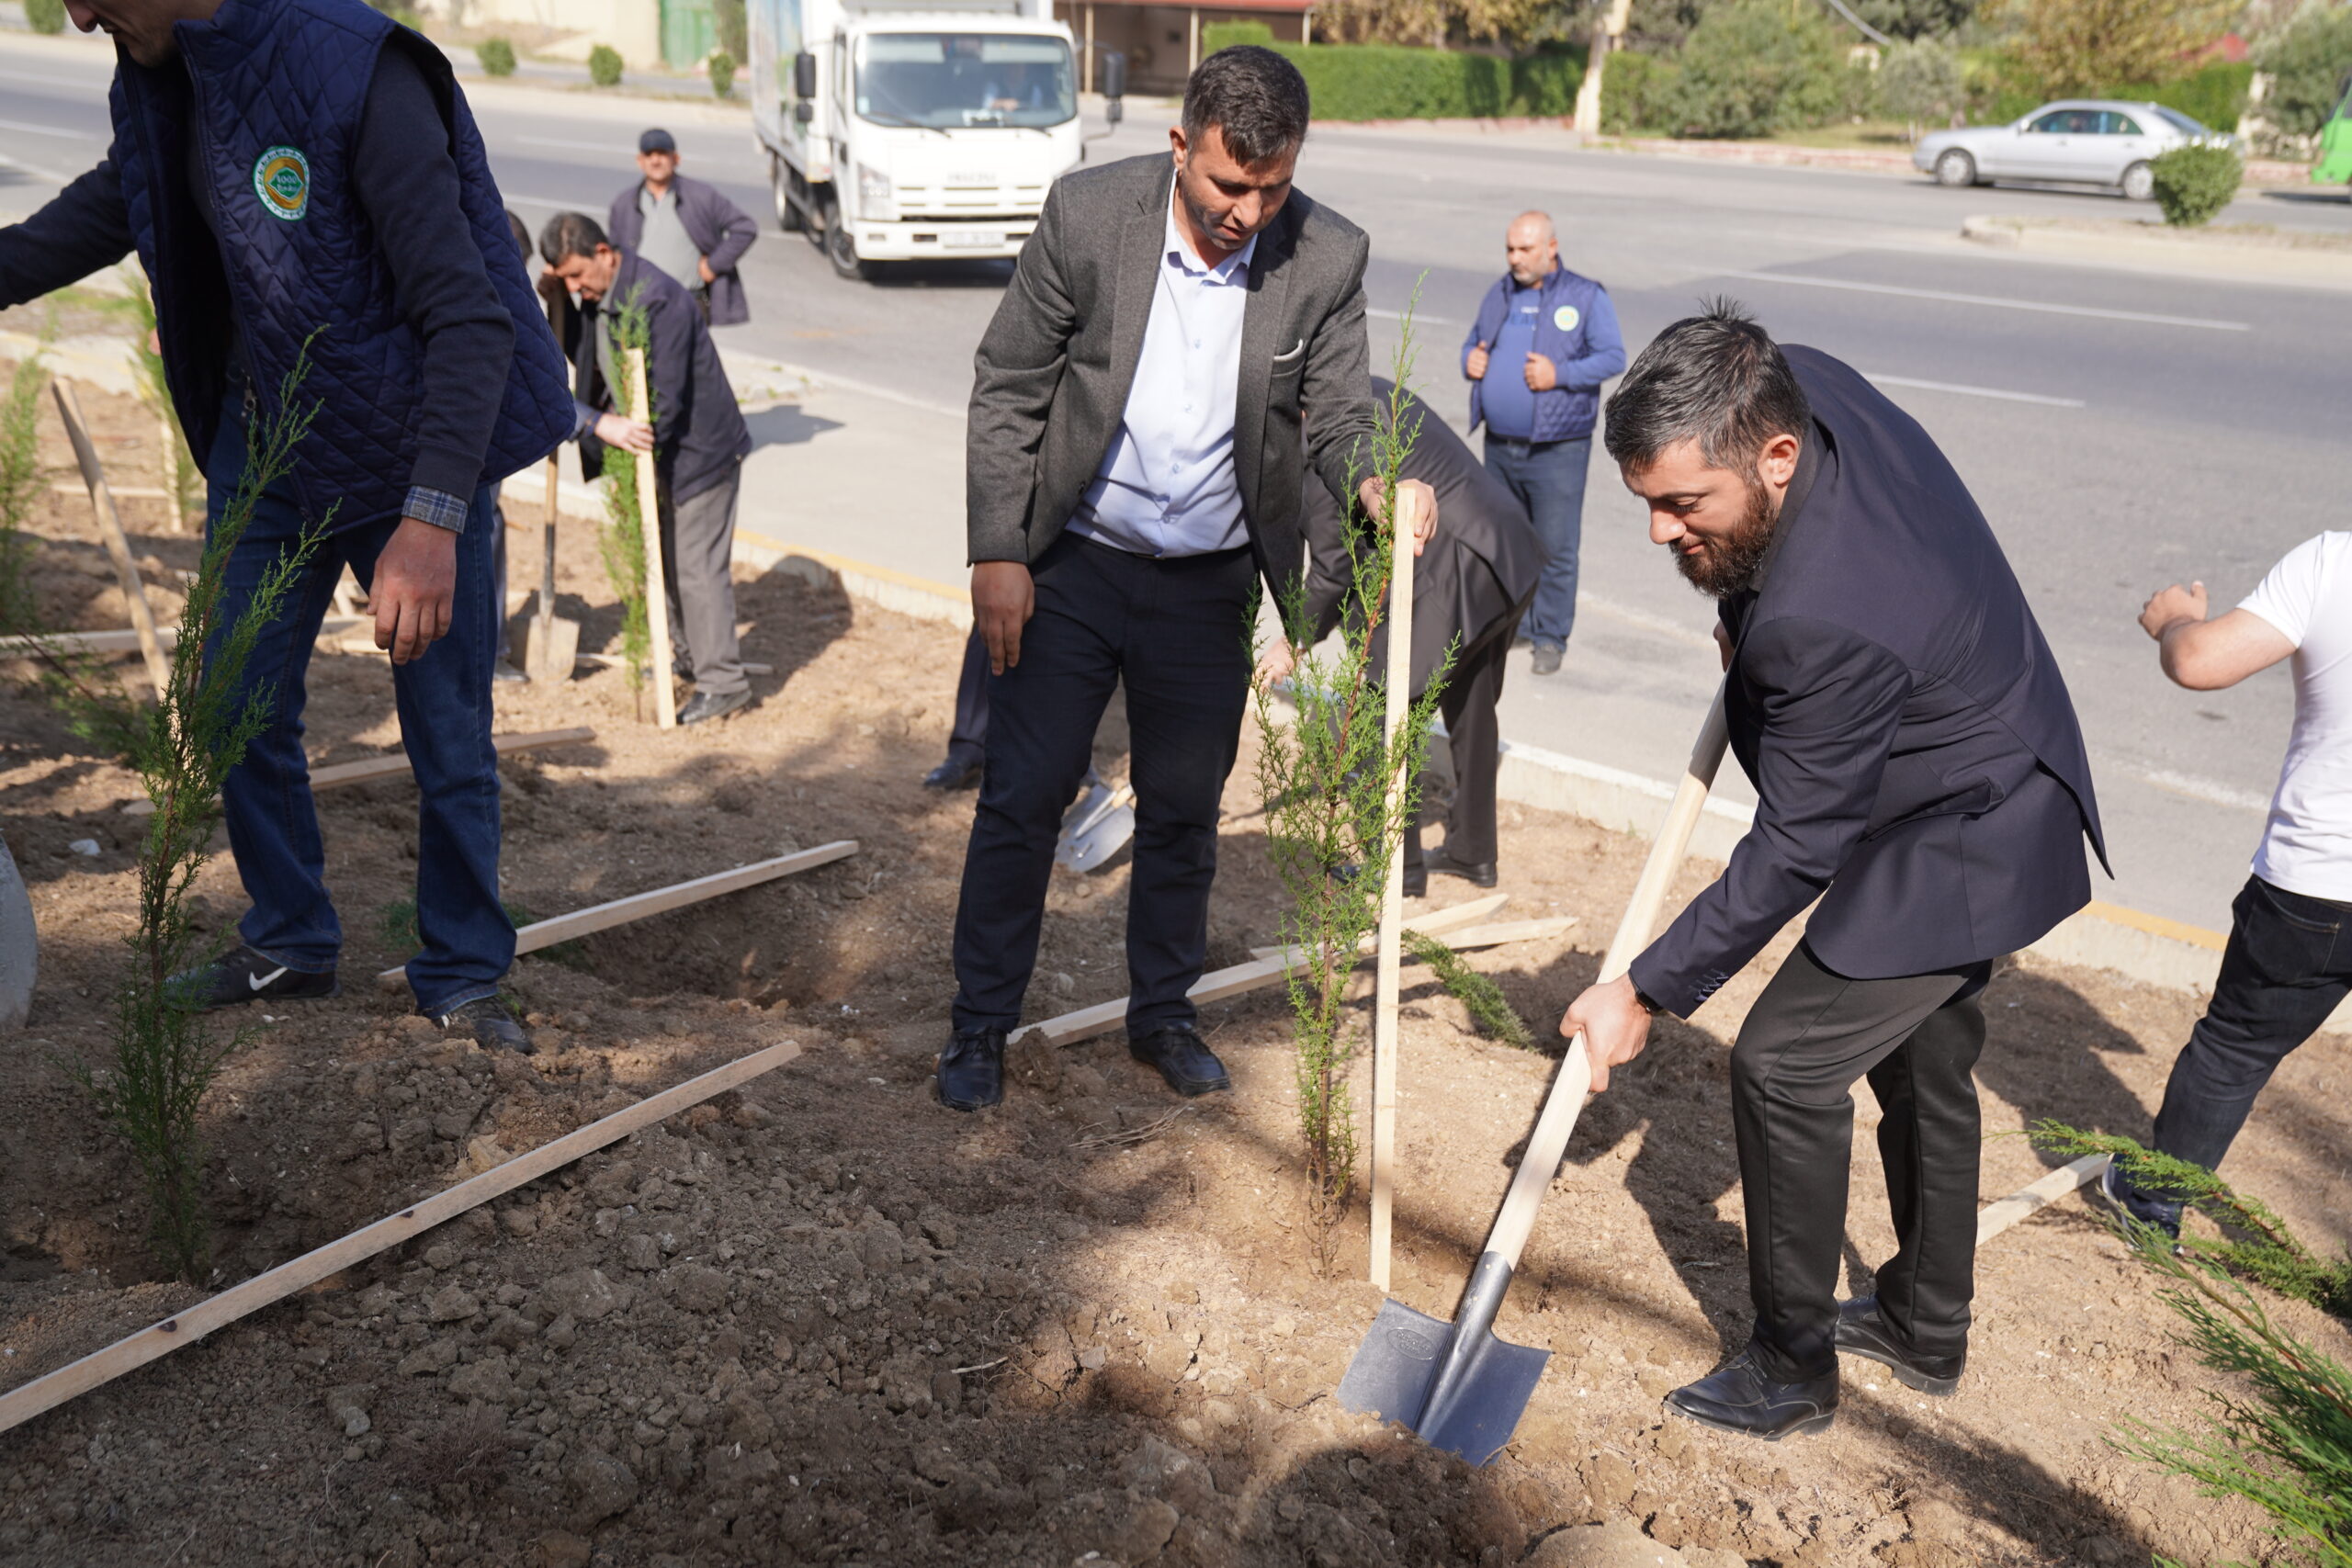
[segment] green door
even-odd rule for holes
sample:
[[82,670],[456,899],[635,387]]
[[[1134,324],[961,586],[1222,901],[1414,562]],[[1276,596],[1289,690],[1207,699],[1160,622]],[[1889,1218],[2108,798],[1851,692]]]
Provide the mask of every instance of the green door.
[[661,0],[662,46],[664,62],[673,69],[692,69],[699,65],[718,45],[710,0]]

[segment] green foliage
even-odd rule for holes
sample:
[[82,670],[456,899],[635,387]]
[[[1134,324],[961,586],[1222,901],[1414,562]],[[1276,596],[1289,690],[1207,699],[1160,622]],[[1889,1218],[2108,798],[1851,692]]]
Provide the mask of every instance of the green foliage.
[[1642,131],[1663,131],[1672,127],[1680,68],[1673,57],[1618,50],[1608,57],[1601,79],[1601,130],[1608,134],[1631,134]]
[[750,55],[745,0],[713,0],[711,14],[718,48],[739,62],[747,61]]
[[2170,80],[2183,62],[2217,39],[2237,7],[2233,0],[2000,0],[1995,19],[2009,27],[2004,47],[2049,96],[2099,96],[2119,82]]
[[1946,39],[1927,38],[1898,44],[1886,51],[1872,83],[1881,112],[1911,127],[1915,137],[1920,129],[1941,126],[1964,107],[1965,95],[1960,54]]
[[[621,655],[642,717],[642,694],[650,649],[646,560],[648,509],[659,505],[655,498],[639,495],[637,455],[617,447],[606,446],[601,470],[606,480],[607,525],[599,537],[602,557],[622,608]],[[630,349],[650,353],[650,329],[639,284],[633,288],[616,316],[613,332],[616,361],[625,367]],[[629,385],[612,388],[616,409],[626,417],[652,421],[652,412],[634,408]],[[656,678],[670,679],[670,671],[662,671]]]
[[2244,165],[2235,152],[2226,146],[2178,146],[2152,160],[2149,165],[2154,177],[2155,199],[2168,226],[2193,227],[2203,225],[2227,207],[2238,190],[2244,175]]
[[68,18],[63,0],[24,0],[24,11],[28,26],[33,32],[48,35],[62,33]]
[[1811,7],[1792,12],[1781,0],[1728,0],[1704,13],[1679,54],[1679,75],[1668,105],[1674,130],[1679,135],[1713,138],[1744,138],[1820,125],[1836,117],[1847,103],[1856,69],[1847,63],[1845,39]]
[[1583,68],[1583,51],[1567,47],[1549,48],[1519,59],[1384,44],[1279,45],[1276,50],[1296,64],[1306,80],[1317,120],[1371,120],[1563,115],[1572,111]]
[[513,75],[517,68],[517,58],[511,41],[503,36],[495,36],[483,40],[476,46],[477,59],[482,71],[489,76],[502,78]]
[[224,1061],[247,1037],[242,1030],[220,1037],[206,1022],[201,996],[180,976],[218,956],[221,944],[198,936],[186,903],[220,821],[221,782],[271,718],[268,689],[240,694],[257,638],[283,606],[295,581],[332,525],[333,509],[266,570],[234,624],[222,624],[222,600],[229,559],[264,491],[286,473],[316,411],[295,402],[310,365],[306,351],[281,385],[276,406],[258,412],[250,432],[245,469],[235,495],[209,533],[181,616],[182,652],[155,706],[142,714],[130,755],[153,809],[141,849],[137,930],[127,941],[134,962],[116,995],[112,1063],[106,1079],[82,1072],[104,1115],[130,1146],[149,1191],[152,1245],[176,1275],[195,1284],[205,1278],[210,1228],[201,1190],[205,1153],[198,1124],[198,1110]]
[[733,79],[738,67],[737,58],[724,49],[714,51],[707,59],[707,69],[715,96],[721,98],[729,97],[731,94]]
[[134,338],[138,367],[140,397],[156,415],[166,445],[167,488],[181,519],[201,511],[204,477],[192,453],[171,395],[161,355],[155,345],[156,318],[152,294],[142,282],[135,283],[130,291],[139,326]]
[[1492,1039],[1521,1050],[1536,1050],[1535,1040],[1494,979],[1470,967],[1455,951],[1436,938],[1408,930],[1403,933],[1406,948],[1432,970],[1447,991],[1464,1004],[1481,1031]]
[[2210,1171],[2144,1148],[2130,1139],[2088,1134],[2047,1121],[2031,1129],[2036,1145],[2064,1153],[2110,1152],[2128,1174],[2190,1199],[2246,1239],[2181,1244],[2156,1227],[2127,1221],[2119,1228],[2140,1260],[2166,1282],[2158,1298],[2183,1319],[2187,1329],[2175,1337],[2207,1368],[2247,1392],[2206,1391],[2219,1412],[2199,1432],[2126,1419],[2112,1442],[2121,1451],[2197,1483],[2208,1495],[2243,1497],[2266,1511],[2287,1560],[2324,1568],[2352,1568],[2352,1371],[2282,1329],[2233,1272],[2299,1281],[2283,1288],[2308,1300],[2312,1280],[2334,1270],[2334,1312],[2346,1312],[2352,1264],[2324,1265],[2259,1201],[2233,1191]]
[[1972,19],[1977,8],[1976,0],[1849,0],[1849,7],[1869,25],[1901,40],[1945,38]]
[[593,48],[588,58],[588,67],[592,84],[601,87],[616,86],[622,79],[624,62],[619,53],[609,45],[599,43]]
[[1202,28],[1202,47],[1204,56],[1232,47],[1252,45],[1273,48],[1275,40],[1272,29],[1265,22],[1245,18],[1206,23]]
[[2188,74],[2154,84],[2128,84],[2103,90],[2100,96],[2133,101],[2149,101],[2177,109],[2218,132],[2230,134],[2245,109],[2255,68],[2251,62],[2214,61]]
[[[1306,610],[1304,581],[1293,581],[1283,608],[1284,637],[1298,654],[1291,682],[1295,719],[1282,723],[1270,682],[1257,689],[1257,716],[1263,741],[1257,768],[1270,855],[1290,901],[1282,921],[1282,942],[1308,956],[1288,976],[1309,1213],[1318,1256],[1327,1265],[1351,1196],[1358,1145],[1348,1073],[1357,1047],[1346,1031],[1346,998],[1362,942],[1376,929],[1390,861],[1412,811],[1415,781],[1444,671],[1411,702],[1393,742],[1385,737],[1384,683],[1369,655],[1372,637],[1382,620],[1393,560],[1394,518],[1385,505],[1351,542],[1353,614],[1342,623],[1336,653],[1310,649],[1315,629]],[[1408,307],[1396,362],[1395,383],[1369,446],[1351,469],[1384,480],[1389,494],[1418,437],[1418,417],[1402,413],[1413,363],[1412,309]],[[1361,868],[1356,875],[1333,874],[1349,864]]]
[[2346,74],[2352,72],[2352,6],[2314,6],[2304,8],[2292,23],[2265,42],[2256,54],[2255,63],[2272,78],[2261,107],[2264,118],[2286,134],[2309,137],[2319,135],[2343,96]]

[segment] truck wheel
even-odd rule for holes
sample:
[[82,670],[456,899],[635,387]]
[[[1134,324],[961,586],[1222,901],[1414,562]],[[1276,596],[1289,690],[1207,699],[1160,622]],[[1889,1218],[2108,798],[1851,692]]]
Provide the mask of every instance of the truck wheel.
[[2154,195],[2153,171],[2149,164],[2142,162],[2132,164],[2124,171],[2120,186],[2121,194],[2125,198],[2135,201],[2152,200]]
[[1976,164],[1972,155],[1963,150],[1954,148],[1942,153],[1937,160],[1934,172],[1937,184],[1947,187],[1957,188],[1972,186],[1977,183]]
[[876,275],[876,265],[859,259],[851,225],[842,218],[837,202],[827,202],[825,209],[824,250],[836,274],[844,278],[858,281],[871,281]]
[[777,221],[781,230],[787,232],[798,231],[805,227],[805,218],[790,199],[791,176],[788,166],[781,157],[771,153],[773,192]]

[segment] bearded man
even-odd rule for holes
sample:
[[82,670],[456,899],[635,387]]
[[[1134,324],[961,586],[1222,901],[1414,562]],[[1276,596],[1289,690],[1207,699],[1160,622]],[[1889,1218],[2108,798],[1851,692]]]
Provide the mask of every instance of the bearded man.
[[[1972,1069],[1985,1035],[1977,998],[1997,957],[2032,942],[2089,898],[2084,836],[2105,855],[2081,732],[2057,666],[1993,533],[1949,462],[1922,428],[1849,367],[1811,348],[1780,346],[1736,306],[1723,303],[1668,329],[1639,357],[1608,404],[1606,446],[1685,579],[1718,601],[1730,742],[1759,796],[1755,821],[1718,879],[1617,980],[1587,989],[1569,1008],[1561,1032],[1584,1032],[1597,1088],[1642,1049],[1654,1013],[1688,1017],[1816,898],[1804,936],[1749,1010],[1732,1054],[1733,1111],[1743,1184],[1755,1325],[1748,1345],[1715,1373],[1668,1394],[1668,1409],[1702,1424],[1769,1438],[1828,1426],[1838,1400],[1838,1351],[1884,1363],[1908,1388],[1947,1395],[1962,1375],[1970,1321],[1981,1135]],[[1876,1272],[1875,1295],[1838,1303],[1855,1079],[1867,1077],[1883,1111],[1877,1135],[1899,1248]]]

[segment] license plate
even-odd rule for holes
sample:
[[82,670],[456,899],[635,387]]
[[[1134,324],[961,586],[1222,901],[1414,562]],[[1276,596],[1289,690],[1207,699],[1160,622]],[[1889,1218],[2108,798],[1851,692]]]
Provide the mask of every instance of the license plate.
[[948,231],[942,237],[944,248],[999,248],[1007,241],[1004,231]]

